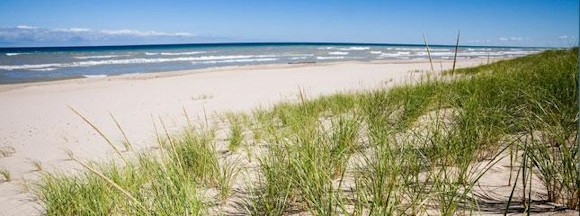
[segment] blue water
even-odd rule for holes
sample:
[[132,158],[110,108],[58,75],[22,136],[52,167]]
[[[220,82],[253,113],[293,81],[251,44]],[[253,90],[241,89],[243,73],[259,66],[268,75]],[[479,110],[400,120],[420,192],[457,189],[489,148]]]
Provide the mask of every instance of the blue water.
[[[7,48],[0,48],[0,84],[43,81],[87,77],[99,77],[135,73],[144,73],[229,66],[267,64],[318,63],[340,61],[406,60],[427,60],[427,51],[423,45],[386,44],[311,43],[228,43],[222,44],[151,45],[118,46],[80,47]],[[512,57],[516,57],[541,52],[544,48],[498,47],[460,47],[458,51],[458,59]],[[454,54],[454,47],[437,45],[430,47],[431,55],[434,59],[452,59]]]

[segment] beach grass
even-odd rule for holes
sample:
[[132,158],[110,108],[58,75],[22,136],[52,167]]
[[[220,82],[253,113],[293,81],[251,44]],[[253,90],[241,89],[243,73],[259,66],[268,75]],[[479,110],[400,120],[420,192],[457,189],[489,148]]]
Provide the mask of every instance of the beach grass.
[[[530,204],[532,176],[540,180],[546,195],[543,199],[570,209],[578,209],[580,179],[578,175],[578,48],[546,51],[542,53],[471,68],[457,69],[423,79],[419,82],[375,91],[343,93],[311,99],[300,92],[300,101],[280,103],[269,109],[257,109],[250,113],[228,114],[229,127],[219,129],[206,126],[189,127],[181,134],[158,133],[158,151],[137,154],[122,164],[86,163],[87,172],[73,176],[45,172],[37,192],[49,215],[78,215],[91,214],[194,215],[207,214],[212,205],[234,205],[240,214],[261,215],[280,215],[302,213],[317,215],[349,214],[356,215],[414,215],[435,214],[442,215],[473,214],[480,211],[479,200],[474,191],[484,175],[502,159],[509,157],[514,170],[521,170],[514,181],[504,182],[515,187],[525,185],[522,196],[513,192],[507,205],[496,210],[500,214],[519,198]],[[232,158],[240,146],[247,152],[247,159]],[[222,143],[215,138],[218,130],[224,130],[228,138]],[[216,149],[221,146],[234,153],[224,155]],[[219,192],[208,197],[204,192],[213,188]],[[233,187],[243,191],[234,197]],[[534,207],[529,204],[522,211],[529,211]],[[244,176],[254,176],[236,184]],[[107,144],[116,148],[107,138]]]
[[4,177],[3,178],[3,182],[4,181],[8,182],[12,180],[12,176],[10,171],[5,168],[0,168],[0,176]]
[[236,151],[242,146],[244,137],[243,134],[243,128],[242,124],[241,115],[231,114],[226,116],[230,125],[230,129],[229,140],[228,149],[235,152]]

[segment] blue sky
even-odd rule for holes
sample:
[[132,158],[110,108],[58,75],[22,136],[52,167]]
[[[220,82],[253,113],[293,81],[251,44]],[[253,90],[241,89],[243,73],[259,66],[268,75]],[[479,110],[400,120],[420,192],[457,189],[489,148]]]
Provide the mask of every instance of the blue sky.
[[453,44],[457,31],[461,30],[461,44],[468,45],[549,46],[569,46],[578,44],[579,4],[578,0],[468,0],[448,0],[370,1],[339,0],[333,1],[309,0],[246,0],[242,1],[234,0],[189,1],[167,0],[162,1],[134,0],[1,0],[0,5],[0,46],[51,46],[164,43],[233,42],[261,41],[274,42],[353,42],[376,43],[422,43],[422,33],[426,35],[431,44]]

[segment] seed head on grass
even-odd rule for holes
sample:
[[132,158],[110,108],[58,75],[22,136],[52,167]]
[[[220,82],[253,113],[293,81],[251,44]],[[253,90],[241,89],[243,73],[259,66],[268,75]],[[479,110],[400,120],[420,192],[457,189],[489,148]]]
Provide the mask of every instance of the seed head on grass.
[[460,36],[460,31],[458,31],[456,42],[454,54],[453,64],[451,74],[454,74],[456,66],[457,56],[459,44]]
[[78,116],[101,136],[111,148],[113,148],[119,157],[126,163],[128,163],[128,162],[122,154],[121,152],[110,140],[101,130],[99,130],[97,126],[85,117],[79,112],[73,108],[69,106],[69,109]]
[[73,160],[74,156],[74,155],[73,151],[67,148],[63,150],[65,151],[63,152],[67,155],[67,159],[65,160]]
[[40,161],[36,160],[32,160],[31,163],[35,169],[35,171],[41,171],[43,170],[42,163]]
[[428,56],[431,69],[431,72],[434,72],[434,70],[431,54],[429,46],[426,38],[424,34],[423,33],[423,38],[427,52]]
[[0,168],[0,175],[3,177],[4,181],[8,182],[12,180],[12,179],[10,171],[5,168]]
[[124,139],[122,142],[123,145],[125,149],[125,151],[130,151],[133,147],[127,136],[125,132],[117,120],[113,115],[112,113],[109,113],[111,118],[114,122],[116,126],[122,134],[122,135]]
[[98,176],[123,194],[132,201],[140,206],[141,206],[141,204],[131,193],[124,189],[119,185],[109,178],[97,170],[93,168],[88,164],[83,162],[77,158],[73,158],[73,160],[80,164],[82,166]]

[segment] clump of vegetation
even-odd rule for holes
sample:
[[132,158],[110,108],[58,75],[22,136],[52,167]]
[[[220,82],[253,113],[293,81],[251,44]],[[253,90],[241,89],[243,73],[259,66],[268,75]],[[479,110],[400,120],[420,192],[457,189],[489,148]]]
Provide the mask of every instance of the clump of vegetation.
[[12,180],[12,176],[9,170],[8,170],[4,168],[0,168],[0,174],[3,178],[5,182],[6,181],[8,182]]
[[227,117],[229,124],[230,131],[228,148],[230,151],[234,151],[234,152],[238,150],[241,145],[242,147],[244,138],[243,131],[242,121],[240,117],[230,113]]
[[76,215],[89,212],[97,214],[118,215],[197,215],[205,214],[207,203],[203,202],[200,197],[199,188],[227,188],[236,174],[235,164],[220,165],[214,148],[215,134],[214,130],[195,130],[191,129],[186,131],[177,139],[170,137],[160,140],[160,150],[159,155],[147,153],[141,154],[129,162],[119,165],[115,163],[96,165],[84,162],[72,155],[70,156],[90,172],[75,176],[67,176],[59,174],[44,174],[38,193],[46,208],[47,214],[52,215]]
[[[435,78],[427,78],[418,83],[369,92],[345,93],[306,100],[302,93],[299,103],[281,103],[268,110],[256,110],[250,115],[231,115],[227,148],[234,152],[244,143],[258,143],[262,145],[246,145],[250,162],[219,155],[216,150],[215,130],[206,128],[188,129],[184,134],[160,136],[160,155],[144,154],[121,165],[84,165],[90,172],[76,176],[45,174],[38,191],[49,215],[74,215],[89,212],[97,214],[163,214],[178,215],[207,213],[211,200],[200,195],[200,191],[215,187],[219,193],[214,198],[222,201],[220,205],[226,205],[239,173],[248,173],[244,195],[234,202],[244,213],[256,215],[282,215],[290,213],[308,213],[316,215],[349,214],[359,215],[438,214],[442,215],[471,214],[479,210],[479,199],[473,192],[489,169],[505,156],[511,155],[519,172],[515,181],[510,181],[514,188],[525,185],[523,196],[512,193],[507,205],[519,197],[526,204],[523,211],[531,212],[531,176],[535,176],[545,188],[546,200],[560,204],[570,209],[578,209],[579,184],[578,165],[578,48],[568,50],[557,50],[472,68],[458,69]],[[256,172],[243,168],[252,162],[251,157],[255,157]],[[243,128],[248,128],[253,136],[243,136]]]

